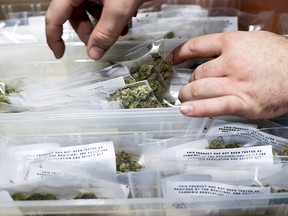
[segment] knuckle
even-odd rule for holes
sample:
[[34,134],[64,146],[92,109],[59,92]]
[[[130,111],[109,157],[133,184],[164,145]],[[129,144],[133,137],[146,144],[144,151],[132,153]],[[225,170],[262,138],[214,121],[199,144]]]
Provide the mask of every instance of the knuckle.
[[193,94],[191,92],[191,84],[188,84],[184,86],[180,89],[178,96],[179,100],[182,102],[188,101],[193,99]]
[[190,89],[191,99],[199,99],[201,95],[199,86],[197,82],[194,82],[190,84]]
[[180,90],[178,94],[178,98],[180,101],[181,102],[185,102],[184,92],[183,88],[181,89]]
[[184,86],[180,89],[179,94],[178,96],[181,102],[186,101],[192,100],[199,99],[201,95],[200,94],[199,88],[197,82],[192,82],[194,83],[190,83],[185,86]]
[[104,32],[97,30],[96,31],[92,31],[94,32],[90,35],[90,39],[88,40],[93,40],[95,44],[96,43],[98,44],[96,45],[104,49],[108,49],[117,39],[118,38],[114,35],[108,32]]
[[195,69],[194,74],[195,72],[194,78],[195,76],[195,80],[197,80],[207,77],[208,73],[209,75],[211,70],[211,65],[210,67],[209,63],[204,63],[200,65]]
[[245,61],[242,56],[234,56],[228,59],[227,60],[225,63],[226,64],[226,68],[229,68],[229,70],[233,71],[234,74],[235,72],[240,70],[241,71],[243,67],[243,62],[245,62]]
[[202,72],[200,71],[203,71],[203,66],[201,65],[197,67],[193,73],[193,76],[195,80],[198,80],[202,78]]
[[235,41],[236,38],[236,41],[239,36],[236,36],[238,35],[234,33],[236,32],[226,32],[222,34],[222,40],[223,44],[228,44],[234,41]]
[[186,45],[188,45],[187,47],[189,52],[196,56],[200,54],[199,51],[200,49],[201,51],[201,49],[198,44],[200,44],[199,41],[199,39],[197,38],[192,39],[194,40],[190,40],[190,42]]

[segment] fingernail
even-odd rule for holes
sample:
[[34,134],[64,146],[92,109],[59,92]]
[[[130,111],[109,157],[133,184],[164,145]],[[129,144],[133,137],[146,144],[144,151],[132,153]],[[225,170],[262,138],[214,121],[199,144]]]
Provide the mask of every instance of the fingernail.
[[193,106],[189,104],[184,104],[186,103],[180,105],[180,111],[184,114],[192,114],[193,112]]
[[89,52],[89,56],[93,59],[97,60],[99,59],[104,55],[105,51],[104,49],[100,48],[95,46],[95,47],[90,48]]
[[56,59],[59,59],[63,56],[60,54],[55,52],[53,53]]

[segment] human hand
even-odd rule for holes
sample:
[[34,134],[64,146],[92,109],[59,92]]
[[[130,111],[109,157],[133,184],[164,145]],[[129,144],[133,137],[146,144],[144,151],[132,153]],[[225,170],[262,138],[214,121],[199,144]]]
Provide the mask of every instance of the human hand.
[[207,35],[192,39],[181,45],[174,50],[168,58],[171,64],[177,64],[189,59],[197,57],[217,57],[197,67],[191,76],[188,84],[182,87],[179,93],[179,98],[182,103],[180,109],[184,115],[198,117],[228,115],[235,115],[249,119],[267,119],[280,116],[284,114],[288,113],[288,39],[272,33],[263,31],[257,31],[253,32],[230,32]]
[[[46,31],[47,43],[54,53],[56,58],[60,58],[64,55],[65,47],[64,41],[62,39],[63,29],[63,25],[68,19],[72,26],[80,38],[87,46],[88,55],[95,60],[100,59],[105,53],[116,41],[123,31],[124,34],[126,25],[136,13],[138,9],[143,2],[143,0],[52,0],[46,14]],[[88,12],[98,20],[97,24],[94,28],[86,12]]]

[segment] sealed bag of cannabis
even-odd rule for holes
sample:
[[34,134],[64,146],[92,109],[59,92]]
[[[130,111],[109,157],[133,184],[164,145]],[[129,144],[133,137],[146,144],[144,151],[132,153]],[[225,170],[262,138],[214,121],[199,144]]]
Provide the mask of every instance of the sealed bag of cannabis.
[[18,78],[16,79],[10,80],[6,82],[2,81],[0,81],[0,113],[13,113],[26,111],[30,109],[30,107],[28,106],[24,106],[15,104],[14,105],[10,99],[9,100],[10,95],[16,94],[22,91],[23,85],[27,85],[28,83],[28,81],[26,79],[22,78]]
[[[158,141],[142,145],[145,163],[147,167],[151,167],[153,169],[160,168],[161,169],[167,167],[176,170],[176,169],[183,170],[189,169],[192,167],[198,167],[203,165],[216,166],[223,163],[226,164],[257,164],[261,163],[266,164],[273,164],[274,162],[272,146],[265,143],[263,144],[255,140],[233,134],[217,134],[202,138],[197,135],[179,137],[175,137],[170,139]],[[230,143],[225,143],[224,141],[226,136],[229,137]]]
[[157,198],[162,197],[161,190],[161,186],[160,177],[161,175],[159,171],[146,169],[145,168],[140,171],[136,172],[122,173],[117,174],[118,181],[119,183],[127,185],[129,187],[130,193],[129,198]]
[[168,91],[168,86],[165,82],[164,76],[157,69],[154,64],[154,59],[150,56],[146,56],[139,59],[129,61],[120,63],[122,64],[129,68],[130,74],[133,79],[137,82],[146,80],[148,82],[154,93],[157,97],[164,94],[164,93]]
[[[156,79],[159,84],[163,88],[167,91],[170,84],[170,80],[174,73],[172,68],[170,64],[166,60],[164,55],[163,57],[163,40],[155,40],[146,42],[139,45],[128,51],[131,52],[124,57],[129,61],[123,62],[120,63],[128,67],[131,75],[135,78],[136,81],[144,80],[148,80],[149,83],[153,89],[154,89],[149,80]],[[159,95],[164,92],[158,92],[160,93],[155,93],[155,95]]]
[[[288,145],[288,141],[287,137],[279,135],[284,131],[288,130],[282,127],[268,128],[259,128],[259,124],[238,123],[221,120],[214,120],[207,132],[207,136],[211,134],[225,133],[230,134],[234,134],[234,136],[243,137],[243,139],[248,139],[253,140],[264,145],[268,145],[272,146],[273,154],[276,156],[283,156],[283,160],[287,155],[285,152]],[[222,142],[229,143],[232,136],[225,136]],[[265,123],[269,125],[269,122]]]
[[257,177],[257,171],[253,170],[249,170],[233,171],[231,166],[229,169],[221,170],[213,170],[205,169],[205,173],[198,172],[194,170],[183,174],[168,176],[163,178],[161,184],[162,182],[163,195],[164,197],[183,198],[202,197],[200,196],[210,197],[217,196],[222,197],[224,196],[257,198],[266,204],[270,203],[268,199],[261,200],[260,198],[270,195],[270,186],[262,185],[259,179],[255,180],[255,174]]
[[163,106],[161,104],[155,96],[153,91],[147,81],[139,81],[141,82],[132,83],[121,89],[116,90],[115,92],[111,93],[108,99],[110,101],[117,101],[122,105],[124,109],[143,108],[159,108]]
[[125,173],[132,172],[136,172],[141,171],[144,166],[143,156],[140,146],[139,148],[139,144],[148,142],[147,141],[147,134],[145,133],[133,133],[129,134],[120,134],[114,138],[113,137],[113,142],[115,147],[116,163],[116,168],[117,172]]
[[114,182],[110,182],[97,179],[87,179],[83,177],[74,178],[70,176],[52,176],[44,178],[26,181],[16,183],[12,185],[6,186],[1,187],[10,193],[11,197],[16,201],[57,200],[87,199],[126,199],[128,196],[128,191],[126,186]]
[[61,145],[54,140],[54,143],[40,143],[42,142],[36,143],[34,139],[34,144],[26,144],[24,143],[15,145],[15,144],[8,146],[8,153],[2,157],[9,159],[10,163],[8,168],[10,168],[9,175],[5,180],[12,183],[31,179],[40,178],[44,176],[55,175],[65,175],[65,173],[70,176],[77,167],[75,166],[82,166],[82,170],[89,174],[90,176],[95,175],[106,173],[111,175],[116,173],[116,162],[114,145],[112,141],[89,141],[91,142],[76,144],[72,142],[70,146],[66,146],[62,142]]

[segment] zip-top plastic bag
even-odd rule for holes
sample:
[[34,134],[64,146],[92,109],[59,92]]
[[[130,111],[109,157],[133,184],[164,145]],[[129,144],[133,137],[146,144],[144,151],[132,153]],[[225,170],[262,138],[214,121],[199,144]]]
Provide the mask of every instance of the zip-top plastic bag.
[[17,201],[54,200],[58,200],[85,199],[126,199],[128,195],[126,186],[117,183],[105,181],[97,179],[88,179],[84,178],[76,179],[70,176],[58,177],[53,176],[47,178],[31,180],[7,186],[3,186],[2,189],[8,191],[13,199],[13,200]]
[[[161,48],[162,40],[142,44],[132,49],[122,58],[127,60],[120,62],[99,71],[91,71],[91,67],[83,68],[78,72],[65,77],[51,79],[47,82],[39,84],[35,83],[21,88],[21,92],[10,94],[7,98],[12,105],[22,107],[32,111],[60,109],[69,106],[76,108],[86,104],[97,109],[104,109],[101,107],[107,107],[110,109],[121,107],[114,103],[109,103],[108,95],[117,90],[126,87],[126,84],[132,84],[141,81],[147,81],[152,89],[160,104],[163,97],[169,97],[169,88],[173,74],[172,68],[161,54]],[[140,108],[162,107],[158,103],[157,105],[141,106],[136,106]],[[150,91],[147,91],[147,97],[151,97]]]

